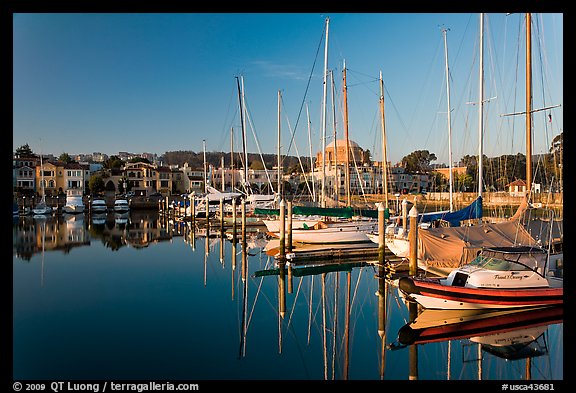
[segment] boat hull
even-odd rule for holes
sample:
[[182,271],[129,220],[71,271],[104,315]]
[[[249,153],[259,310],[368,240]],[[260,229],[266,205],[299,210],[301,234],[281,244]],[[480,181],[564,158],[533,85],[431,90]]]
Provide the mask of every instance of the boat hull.
[[563,288],[554,288],[546,287],[542,288],[504,289],[495,289],[473,288],[443,285],[440,279],[429,278],[419,279],[408,277],[402,277],[398,283],[399,289],[409,298],[413,299],[425,308],[434,309],[491,309],[522,308],[557,305],[563,304]]

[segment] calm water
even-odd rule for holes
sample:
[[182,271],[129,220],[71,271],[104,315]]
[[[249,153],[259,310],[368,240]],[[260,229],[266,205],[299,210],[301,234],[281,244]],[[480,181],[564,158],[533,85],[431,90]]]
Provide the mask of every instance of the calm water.
[[563,380],[563,315],[517,323],[514,329],[490,326],[464,335],[463,330],[430,339],[425,331],[416,331],[405,326],[414,316],[393,285],[389,285],[376,266],[361,263],[341,264],[338,271],[291,267],[291,279],[261,271],[277,268],[275,261],[264,252],[265,239],[249,237],[246,248],[225,238],[194,235],[189,225],[169,223],[153,212],[133,212],[127,217],[116,217],[111,213],[97,225],[88,217],[35,219],[31,217],[16,219],[13,226],[13,376],[14,380],[33,379],[64,380],[68,379],[201,380],[409,380]]

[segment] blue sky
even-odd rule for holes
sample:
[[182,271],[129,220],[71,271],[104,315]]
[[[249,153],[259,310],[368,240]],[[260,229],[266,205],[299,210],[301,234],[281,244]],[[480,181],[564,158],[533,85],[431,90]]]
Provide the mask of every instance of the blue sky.
[[[382,156],[378,74],[381,70],[385,87],[385,119],[389,160],[394,164],[415,150],[427,150],[437,155],[437,163],[448,163],[448,136],[444,48],[441,26],[449,28],[447,36],[450,77],[453,159],[478,153],[478,108],[479,74],[479,13],[269,13],[246,14],[210,13],[14,13],[13,24],[13,150],[27,142],[35,153],[70,154],[100,152],[112,155],[120,151],[162,153],[175,150],[203,151],[203,139],[208,151],[230,151],[230,135],[233,128],[236,152],[242,149],[236,78],[242,76],[249,119],[246,129],[248,152],[277,153],[278,90],[282,91],[281,154],[309,156],[310,150],[305,103],[309,108],[313,154],[321,149],[325,18],[329,17],[328,64],[335,81],[335,107],[332,103],[332,86],[328,77],[326,143],[332,142],[334,133],[333,115],[336,111],[336,135],[343,138],[342,69],[345,60],[347,69],[349,137],[379,160]],[[484,37],[485,98],[491,100],[484,105],[484,154],[490,157],[505,154],[525,153],[525,116],[502,117],[501,114],[525,111],[524,84],[524,14],[486,13]],[[547,152],[552,138],[563,131],[563,14],[533,14],[533,107],[562,106],[535,113],[533,153]]]

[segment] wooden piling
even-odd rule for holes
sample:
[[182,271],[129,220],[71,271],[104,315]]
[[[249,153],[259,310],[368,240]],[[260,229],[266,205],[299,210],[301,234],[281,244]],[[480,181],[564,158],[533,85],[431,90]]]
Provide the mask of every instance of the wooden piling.
[[418,212],[415,205],[410,209],[409,216],[410,222],[409,227],[410,229],[408,233],[410,249],[409,256],[410,254],[409,269],[409,276],[415,276],[417,272],[418,243]]
[[225,216],[224,207],[224,200],[221,198],[219,202],[220,202],[219,206],[220,212],[220,222],[221,232],[225,231],[224,230],[224,214]]
[[280,262],[278,265],[279,269],[278,282],[279,304],[279,313],[281,318],[284,318],[286,309],[285,285],[285,262]]
[[407,229],[407,214],[408,216],[407,207],[407,203],[408,205],[407,199],[403,199],[402,204],[402,226],[405,232]]
[[384,267],[386,250],[385,249],[385,211],[384,204],[380,203],[378,207],[378,235],[379,257],[379,264]]
[[288,250],[288,252],[292,252],[292,201],[288,201],[287,204],[288,214],[287,218],[288,222],[287,233],[286,246]]
[[285,258],[285,203],[283,199],[280,201],[279,210],[280,225],[279,242],[279,258],[282,260],[286,259]]

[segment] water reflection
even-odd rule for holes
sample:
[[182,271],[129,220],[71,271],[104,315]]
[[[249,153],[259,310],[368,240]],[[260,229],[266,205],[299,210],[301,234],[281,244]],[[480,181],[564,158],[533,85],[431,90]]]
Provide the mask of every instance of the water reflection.
[[[212,225],[206,232],[198,222],[182,222],[147,211],[131,210],[125,222],[112,212],[102,215],[57,216],[38,219],[23,216],[13,224],[14,274],[14,375],[20,378],[213,379],[397,380],[552,379],[562,378],[562,310],[535,310],[531,313],[437,315],[418,308],[417,304],[405,303],[390,279],[390,270],[371,261],[351,260],[344,255],[340,260],[278,261],[264,251],[267,243],[264,233],[252,227]],[[530,361],[530,374],[516,368]],[[51,355],[57,350],[62,354],[55,362]],[[545,365],[555,373],[544,374]],[[73,247],[79,252],[68,255]]]
[[[547,339],[549,326],[563,323],[563,306],[544,307],[510,310],[429,310],[421,308],[418,304],[408,300],[407,305],[410,310],[410,321],[399,329],[397,342],[392,344],[395,349],[409,347],[414,380],[418,378],[418,362],[417,351],[429,344],[446,342],[450,344],[459,342],[465,354],[460,365],[452,357],[450,345],[447,359],[446,379],[450,379],[453,372],[459,367],[463,368],[466,363],[477,364],[477,379],[482,380],[485,366],[494,357],[506,361],[511,368],[511,362],[522,361],[524,366],[523,379],[529,380],[533,379],[531,363],[534,358],[550,354]],[[551,379],[549,375],[541,374],[545,369],[539,367],[536,379]],[[544,360],[544,364],[551,363]]]

